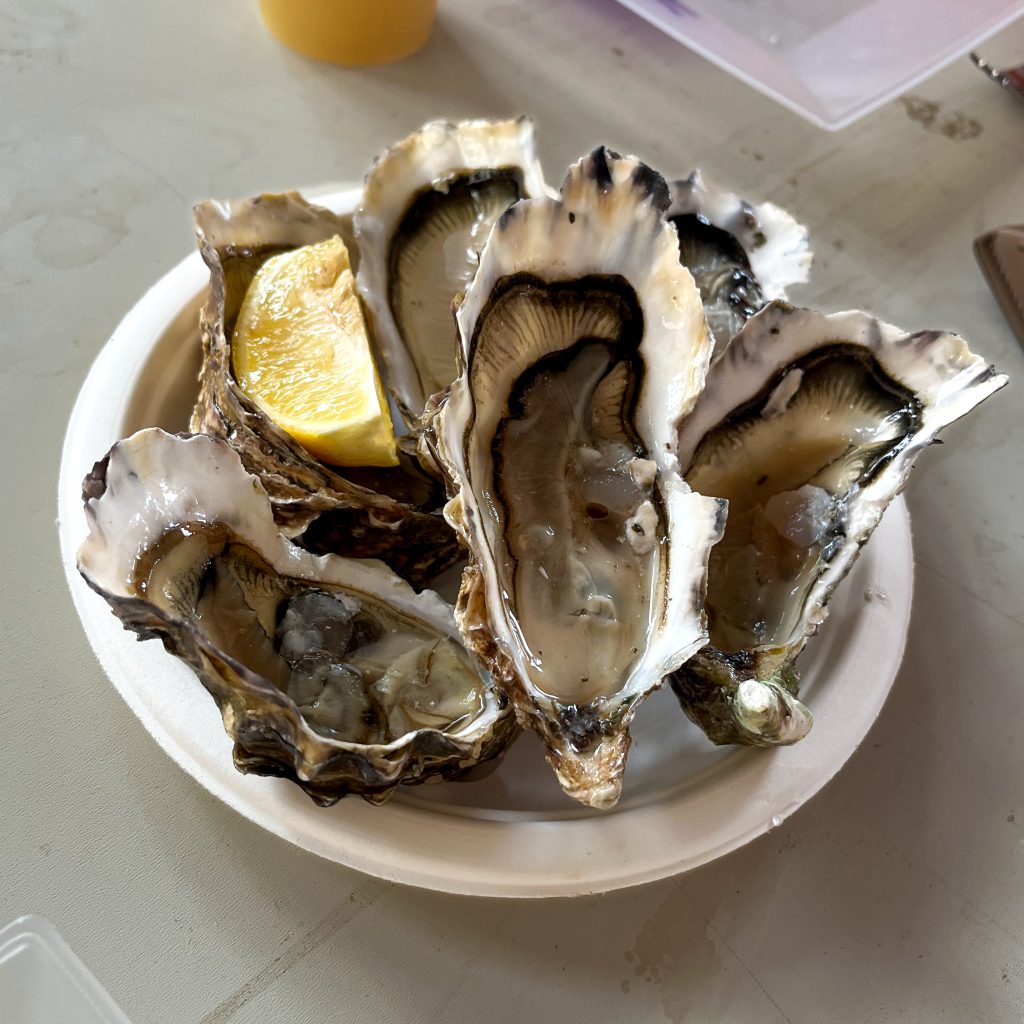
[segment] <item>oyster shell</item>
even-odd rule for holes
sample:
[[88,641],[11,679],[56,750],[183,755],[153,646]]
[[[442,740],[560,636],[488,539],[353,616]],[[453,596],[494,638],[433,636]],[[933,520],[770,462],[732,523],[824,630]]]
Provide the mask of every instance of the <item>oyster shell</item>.
[[497,217],[520,198],[548,194],[537,157],[532,123],[526,118],[504,121],[430,122],[385,152],[366,176],[363,198],[355,213],[354,226],[362,255],[356,283],[374,321],[376,341],[387,367],[388,385],[410,426],[416,425],[429,397],[449,385],[456,375],[456,336],[451,313],[452,299],[466,288],[476,269],[478,256]]
[[698,169],[685,179],[671,183],[672,200],[667,216],[678,231],[681,260],[694,276],[705,307],[705,312],[715,343],[713,359],[718,357],[743,324],[769,300],[785,299],[788,286],[807,281],[812,258],[807,230],[783,209],[770,202],[753,205],[709,181]]
[[266,492],[225,442],[202,435],[178,438],[153,428],[118,443],[85,481],[84,494],[90,533],[79,552],[78,566],[89,585],[106,599],[125,626],[144,639],[159,637],[167,649],[189,664],[218,703],[228,733],[235,741],[235,764],[241,771],[291,778],[321,805],[355,792],[376,803],[388,798],[399,783],[455,775],[502,752],[517,728],[505,697],[490,687],[460,643],[451,608],[432,592],[417,593],[379,563],[312,555],[278,534]]
[[909,333],[858,311],[828,315],[775,302],[750,319],[709,372],[704,392],[679,433],[679,457],[687,482],[697,491],[729,499],[725,536],[710,557],[707,598],[710,643],[674,675],[672,684],[686,712],[715,742],[771,745],[795,742],[810,728],[810,713],[796,697],[798,679],[794,661],[827,614],[826,604],[894,496],[902,489],[914,460],[944,426],[962,416],[1007,382],[956,335],[937,331]]
[[678,424],[694,403],[704,381],[711,345],[694,279],[680,264],[675,234],[662,217],[669,198],[664,180],[644,164],[600,148],[570,169],[559,198],[524,200],[505,213],[494,227],[474,279],[457,313],[464,367],[435,418],[439,452],[454,491],[445,513],[469,546],[472,561],[464,576],[456,614],[466,642],[493,670],[497,683],[512,696],[521,723],[538,731],[560,783],[569,795],[597,808],[617,801],[629,742],[629,724],[643,698],[706,641],[701,601],[709,549],[720,535],[724,503],[691,492],[679,473],[675,452]]
[[271,256],[338,235],[346,242],[354,261],[358,259],[350,218],[310,204],[295,192],[230,202],[205,202],[194,209],[199,248],[211,274],[210,294],[201,316],[203,355],[199,396],[190,429],[225,439],[237,450],[246,468],[259,476],[273,504],[275,518],[283,532],[311,550],[355,557],[379,557],[416,586],[424,585],[458,559],[457,540],[439,513],[424,511],[420,506],[439,508],[444,499],[439,487],[419,469],[414,452],[406,453],[400,469],[355,470],[330,467],[318,461],[276,425],[238,387],[231,370],[231,339],[241,303],[258,268]]

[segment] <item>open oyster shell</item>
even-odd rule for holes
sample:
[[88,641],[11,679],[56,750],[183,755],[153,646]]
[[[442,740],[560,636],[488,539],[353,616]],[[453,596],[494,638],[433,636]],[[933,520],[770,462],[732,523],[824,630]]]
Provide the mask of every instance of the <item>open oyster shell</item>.
[[355,232],[362,251],[356,283],[375,324],[374,336],[387,368],[387,383],[411,427],[417,423],[429,397],[445,388],[456,377],[456,336],[451,313],[452,299],[466,288],[477,267],[479,254],[498,215],[520,198],[548,194],[536,153],[533,125],[527,118],[504,121],[429,122],[380,156],[366,177],[363,197],[354,217]]
[[671,183],[672,200],[667,216],[678,231],[681,260],[694,276],[705,307],[705,312],[715,343],[713,358],[717,358],[745,322],[771,299],[785,299],[788,286],[807,281],[812,258],[807,229],[783,209],[769,202],[753,205],[710,181],[697,169],[687,178]]
[[291,778],[321,805],[355,792],[374,802],[385,801],[399,784],[455,775],[502,753],[517,729],[505,697],[490,686],[460,643],[451,608],[432,592],[417,593],[378,562],[312,555],[279,535],[265,490],[225,442],[198,434],[184,439],[150,428],[116,444],[83,484],[90,532],[77,557],[81,574],[140,639],[156,637],[194,669],[221,709],[226,730],[235,741],[235,764],[242,771]]
[[937,331],[909,333],[856,310],[829,315],[774,302],[749,321],[710,370],[704,392],[679,433],[679,457],[687,482],[695,489],[730,501],[725,535],[710,557],[707,598],[710,643],[674,675],[672,684],[686,712],[715,742],[775,745],[799,740],[811,726],[810,712],[796,697],[798,677],[793,662],[827,615],[826,604],[894,496],[902,489],[915,459],[943,427],[962,416],[1007,382],[956,335]]
[[238,452],[246,469],[258,475],[271,500],[276,521],[283,532],[311,550],[360,557],[379,557],[416,586],[421,586],[458,560],[458,542],[439,513],[424,511],[420,506],[439,508],[444,498],[435,482],[422,473],[413,453],[404,456],[401,468],[370,470],[342,469],[322,464],[276,425],[239,388],[231,371],[231,340],[239,309],[255,274],[266,258],[338,235],[346,242],[354,261],[358,259],[350,218],[310,204],[295,192],[230,202],[205,202],[194,209],[199,248],[211,274],[210,295],[202,312],[203,358],[200,395],[192,417],[191,430],[226,439]]
[[435,419],[439,453],[454,491],[445,513],[471,549],[456,612],[466,643],[491,667],[497,681],[512,697],[520,723],[539,732],[556,775],[568,795],[595,807],[610,807],[618,798],[629,741],[629,724],[643,698],[706,641],[701,601],[709,549],[720,535],[725,503],[693,493],[680,476],[675,452],[678,426],[702,388],[711,348],[697,288],[679,261],[675,234],[662,217],[669,198],[664,180],[647,166],[601,148],[570,169],[559,199],[523,200],[504,214],[494,227],[474,279],[457,313],[464,367]]

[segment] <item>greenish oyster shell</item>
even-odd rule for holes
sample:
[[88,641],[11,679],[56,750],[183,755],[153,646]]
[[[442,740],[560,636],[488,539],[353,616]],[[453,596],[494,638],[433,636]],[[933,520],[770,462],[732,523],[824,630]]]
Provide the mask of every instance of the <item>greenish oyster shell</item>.
[[673,674],[671,682],[686,714],[715,742],[773,746],[800,740],[811,727],[811,713],[797,697],[799,678],[794,662],[826,617],[828,601],[906,480],[917,457],[943,429],[1008,382],[957,335],[939,331],[907,332],[857,310],[827,315],[776,301],[749,320],[709,371],[704,392],[679,431],[679,459],[686,481],[696,490],[730,502],[725,534],[710,558],[706,601],[710,643]]
[[224,439],[236,450],[247,470],[258,475],[272,502],[275,520],[282,531],[308,550],[357,558],[379,558],[415,586],[424,586],[460,558],[457,539],[439,512],[445,497],[439,483],[422,471],[416,458],[414,439],[401,439],[401,465],[393,469],[336,468],[320,462],[270,420],[239,388],[231,370],[231,339],[241,303],[260,265],[271,256],[338,235],[345,241],[355,266],[360,258],[349,217],[307,203],[297,192],[228,202],[206,201],[195,208],[196,235],[201,253],[210,271],[210,292],[201,315],[203,354],[199,396],[191,421],[191,430]]
[[571,167],[559,197],[522,200],[499,218],[482,253],[479,270],[457,311],[463,370],[434,414],[437,452],[453,493],[444,513],[466,543],[471,557],[457,604],[457,616],[466,644],[483,660],[512,699],[521,724],[537,731],[564,792],[589,806],[608,809],[619,799],[633,718],[645,697],[707,641],[701,600],[709,550],[720,535],[725,503],[694,493],[682,478],[675,453],[679,424],[698,398],[712,348],[697,289],[679,259],[675,233],[663,218],[669,195],[663,178],[639,161],[601,148]]
[[319,804],[328,805],[351,793],[378,804],[388,799],[399,785],[463,775],[500,756],[518,731],[508,703],[461,645],[451,607],[429,590],[418,593],[379,562],[312,555],[279,534],[265,490],[225,442],[203,435],[176,437],[153,428],[117,443],[86,479],[83,490],[89,533],[78,554],[78,568],[87,582],[140,639],[157,638],[195,671],[220,708],[238,770],[291,779]]

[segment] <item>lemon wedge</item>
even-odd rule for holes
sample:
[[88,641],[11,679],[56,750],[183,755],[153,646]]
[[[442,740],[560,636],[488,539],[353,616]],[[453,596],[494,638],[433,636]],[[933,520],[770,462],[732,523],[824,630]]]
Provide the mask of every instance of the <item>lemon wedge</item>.
[[392,466],[398,464],[395,437],[384,391],[373,358],[346,246],[338,236],[270,258],[260,267],[243,300],[232,340],[232,368],[238,385],[278,426],[320,460],[340,466]]

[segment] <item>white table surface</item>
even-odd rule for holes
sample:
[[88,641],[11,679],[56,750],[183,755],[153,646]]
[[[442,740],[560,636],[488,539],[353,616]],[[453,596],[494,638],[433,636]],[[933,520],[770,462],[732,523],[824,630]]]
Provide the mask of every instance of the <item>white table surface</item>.
[[[376,882],[294,849],[215,802],[157,748],[105,679],[89,650],[64,585],[54,526],[57,462],[66,419],[89,364],[125,310],[192,246],[189,208],[196,199],[356,179],[378,150],[430,117],[532,113],[549,179],[598,142],[640,155],[668,174],[700,166],[754,198],[774,198],[809,223],[817,254],[811,285],[794,294],[827,309],[862,305],[903,326],[956,328],[1011,377],[1024,381],[1024,358],[975,268],[969,244],[979,230],[1024,219],[1024,111],[963,61],[838,136],[818,131],[697,58],[608,0],[444,1],[432,43],[413,60],[378,70],[347,70],[311,63],[278,47],[258,24],[254,0],[136,4],[121,0],[0,0],[0,391],[3,537],[0,846],[0,924],[26,911],[47,916],[135,1023],[200,1024],[345,1021],[836,1022],[1004,1022],[1024,1016],[1024,544],[1020,397],[1015,384],[945,435],[946,445],[922,456],[908,492],[918,564],[914,614],[905,662],[881,718],[858,753],[816,799],[758,842],[688,876],[602,897],[540,903],[457,898]],[[1024,59],[1024,25],[1014,26],[982,49],[996,60]]]

